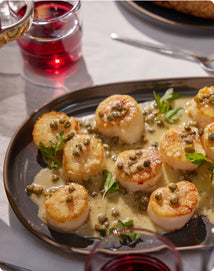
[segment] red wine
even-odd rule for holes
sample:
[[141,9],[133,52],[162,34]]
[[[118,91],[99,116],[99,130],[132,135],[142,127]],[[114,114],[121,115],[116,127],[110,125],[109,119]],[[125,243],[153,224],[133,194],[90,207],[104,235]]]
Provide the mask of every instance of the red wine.
[[[62,17],[57,20],[51,21],[51,19],[56,18],[70,11],[73,7],[70,3],[62,1],[50,1],[39,1],[34,3],[34,21],[28,33],[17,40],[26,63],[31,65],[40,69],[57,69],[75,61],[81,57],[81,41],[82,31],[77,19],[77,17],[74,13],[66,17]],[[17,12],[21,17],[26,12],[26,6]]]
[[120,256],[113,259],[105,264],[100,270],[101,271],[151,271],[170,271],[170,269],[162,262],[160,260],[153,257],[147,255],[131,254],[130,255]]

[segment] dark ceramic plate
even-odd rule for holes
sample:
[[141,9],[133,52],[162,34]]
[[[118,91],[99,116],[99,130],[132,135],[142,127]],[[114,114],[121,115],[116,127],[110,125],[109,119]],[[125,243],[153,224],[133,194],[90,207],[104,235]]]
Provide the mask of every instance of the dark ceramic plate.
[[[195,95],[199,88],[206,86],[214,85],[214,78],[210,77],[197,78],[167,79],[115,83],[85,88],[75,92],[69,93],[51,101],[36,111],[27,118],[15,133],[10,143],[6,154],[4,166],[4,183],[9,202],[18,218],[31,232],[44,241],[52,245],[65,251],[69,251],[87,254],[94,242],[92,239],[81,237],[75,234],[66,234],[58,233],[48,228],[37,216],[37,207],[31,200],[25,191],[25,187],[32,183],[34,177],[40,170],[42,166],[38,161],[38,151],[32,140],[32,132],[35,121],[43,114],[52,110],[63,111],[69,115],[78,116],[83,116],[94,112],[99,102],[107,96],[114,94],[128,94],[132,96],[139,102],[141,102],[153,99],[153,89],[161,96],[167,88],[172,87],[176,91],[186,96]],[[167,235],[175,244],[180,250],[200,248],[203,247],[208,237],[212,226],[205,217],[199,217],[191,220],[189,224],[181,230]]]
[[198,30],[213,30],[214,28],[214,20],[212,19],[208,19],[198,18],[191,15],[184,14],[178,11],[177,11],[163,7],[158,6],[154,4],[149,1],[132,1],[128,0],[123,3],[128,6],[139,15],[144,16],[146,16],[156,22],[165,24],[170,26],[177,27],[188,28]]

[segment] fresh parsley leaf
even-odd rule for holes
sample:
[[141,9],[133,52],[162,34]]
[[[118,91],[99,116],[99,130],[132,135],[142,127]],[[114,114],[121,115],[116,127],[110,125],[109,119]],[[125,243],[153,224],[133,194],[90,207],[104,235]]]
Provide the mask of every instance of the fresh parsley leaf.
[[107,232],[105,228],[100,228],[99,231],[100,234],[103,238],[105,236]]
[[64,133],[64,130],[61,130],[59,134],[56,135],[57,143],[56,143],[51,140],[49,141],[49,145],[51,146],[45,146],[44,143],[40,142],[39,145],[40,149],[42,152],[46,160],[50,160],[51,162],[52,163],[48,166],[52,169],[55,168],[57,168],[60,163],[60,162],[57,156],[57,152],[62,148],[65,142],[65,138],[63,137]]
[[185,155],[187,160],[192,162],[194,164],[198,165],[198,167],[200,167],[206,163],[206,162],[210,162],[213,163],[213,162],[202,154],[200,153],[189,153]]
[[170,103],[176,99],[177,99],[181,96],[179,95],[181,94],[174,92],[172,88],[169,88],[161,98],[159,95],[158,96],[154,90],[153,93],[158,109],[159,113],[157,117],[158,120],[161,116],[165,119],[165,120],[171,123],[174,123],[180,116],[183,110],[183,108],[172,108]]
[[169,88],[161,98],[160,101],[163,102],[171,102],[176,99],[180,98],[181,96],[179,93],[175,92],[174,92],[173,88]]
[[115,191],[119,190],[119,183],[120,182],[116,181],[116,176],[112,173],[106,170],[104,172],[104,191],[105,191],[103,195],[103,199],[104,198],[106,194],[115,192]]
[[173,123],[177,120],[178,120],[183,111],[183,108],[179,107],[180,108],[176,108],[172,109],[165,113],[165,117],[168,122]]
[[[198,165],[198,168],[205,164],[207,162],[214,164],[214,162],[211,160],[207,158],[207,157],[200,153],[189,153],[185,155],[187,160],[190,161],[194,164]],[[210,172],[211,170],[211,183],[214,179],[214,166],[210,166],[208,169]]]

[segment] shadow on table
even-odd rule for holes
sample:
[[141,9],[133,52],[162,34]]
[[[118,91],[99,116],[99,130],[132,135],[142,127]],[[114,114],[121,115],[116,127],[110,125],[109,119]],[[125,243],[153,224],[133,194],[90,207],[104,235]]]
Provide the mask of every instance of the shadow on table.
[[55,98],[68,92],[72,92],[72,91],[93,85],[93,81],[87,70],[87,68],[83,58],[78,61],[74,63],[69,67],[64,69],[51,71],[34,71],[31,67],[24,64],[23,69],[22,76],[25,80],[25,92],[27,111],[28,115],[41,106],[46,103]]
[[67,270],[71,271],[78,270],[83,270],[84,263],[85,259],[85,255],[66,253],[47,244],[36,237],[23,226],[17,218],[11,208],[9,208],[9,219],[10,227],[6,224],[0,219],[0,232],[1,240],[0,242],[1,260],[5,261],[34,270],[46,271],[51,270]]
[[[141,32],[145,35],[153,39],[159,43],[163,44],[167,44],[167,46],[195,52],[197,54],[205,55],[213,53],[213,48],[211,40],[209,40],[213,38],[213,34],[206,34],[206,32],[200,31],[197,32],[192,30],[192,31],[185,29],[185,27],[181,27],[181,29],[176,29],[175,25],[167,26],[160,22],[151,20],[149,17],[143,14],[140,14],[133,10],[133,7],[131,7],[124,1],[117,1],[116,4],[118,8],[122,14],[130,24],[134,26],[137,30]],[[200,46],[198,45],[198,41],[200,41]],[[195,29],[197,30],[197,26]]]

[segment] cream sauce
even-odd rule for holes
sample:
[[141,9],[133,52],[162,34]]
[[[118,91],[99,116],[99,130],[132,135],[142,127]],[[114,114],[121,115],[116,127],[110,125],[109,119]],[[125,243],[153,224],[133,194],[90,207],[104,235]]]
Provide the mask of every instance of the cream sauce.
[[[108,194],[103,198],[103,196],[100,192],[103,186],[103,179],[102,174],[92,177],[89,182],[84,184],[89,192],[89,199],[90,213],[87,222],[78,229],[77,233],[84,236],[99,236],[99,233],[95,229],[95,225],[98,224],[98,215],[102,214],[108,217],[109,227],[113,226],[118,220],[126,221],[133,220],[135,227],[142,227],[162,232],[162,229],[153,224],[145,211],[140,210],[139,205],[139,201],[134,193],[126,191],[125,193],[121,193],[121,191]],[[153,123],[151,116],[147,115],[146,118],[147,120],[145,124],[145,135],[142,142],[131,146],[125,145],[120,142],[111,146],[111,154],[109,158],[106,151],[105,165],[105,169],[114,173],[114,159],[111,157],[116,157],[120,152],[126,149],[148,148],[153,146],[155,142],[158,142],[162,134],[171,127],[181,124],[187,123],[191,120],[188,113],[188,107],[191,97],[183,97],[174,102],[174,107],[184,107],[184,112],[177,123],[171,124],[164,123],[164,127],[157,127],[157,124]],[[197,186],[199,193],[199,201],[197,210],[197,214],[201,214],[207,216],[210,222],[214,224],[214,184],[211,183],[210,178],[210,174],[205,165],[197,170],[197,176],[192,178],[191,181]],[[63,169],[54,170],[54,173],[61,176],[57,182],[53,183],[52,179],[53,171],[48,168],[44,168],[35,176],[33,184],[42,186],[46,190],[64,185],[66,181],[63,175]],[[164,163],[162,180],[158,183],[158,186],[163,186],[170,182],[176,182],[185,179],[184,172],[174,170],[165,164]],[[44,208],[45,196],[32,194],[31,197],[34,203],[36,203],[39,208],[38,215],[45,223],[45,212]],[[94,115],[86,116],[78,120],[83,124],[90,123],[93,127],[95,124]],[[146,103],[140,104],[138,105],[142,111],[154,111],[151,101]],[[119,214],[118,218],[112,215],[112,210],[116,210]],[[91,194],[92,190],[98,192],[97,196],[93,197]],[[110,139],[105,139],[108,144],[110,143]],[[81,132],[85,132],[84,127]]]

